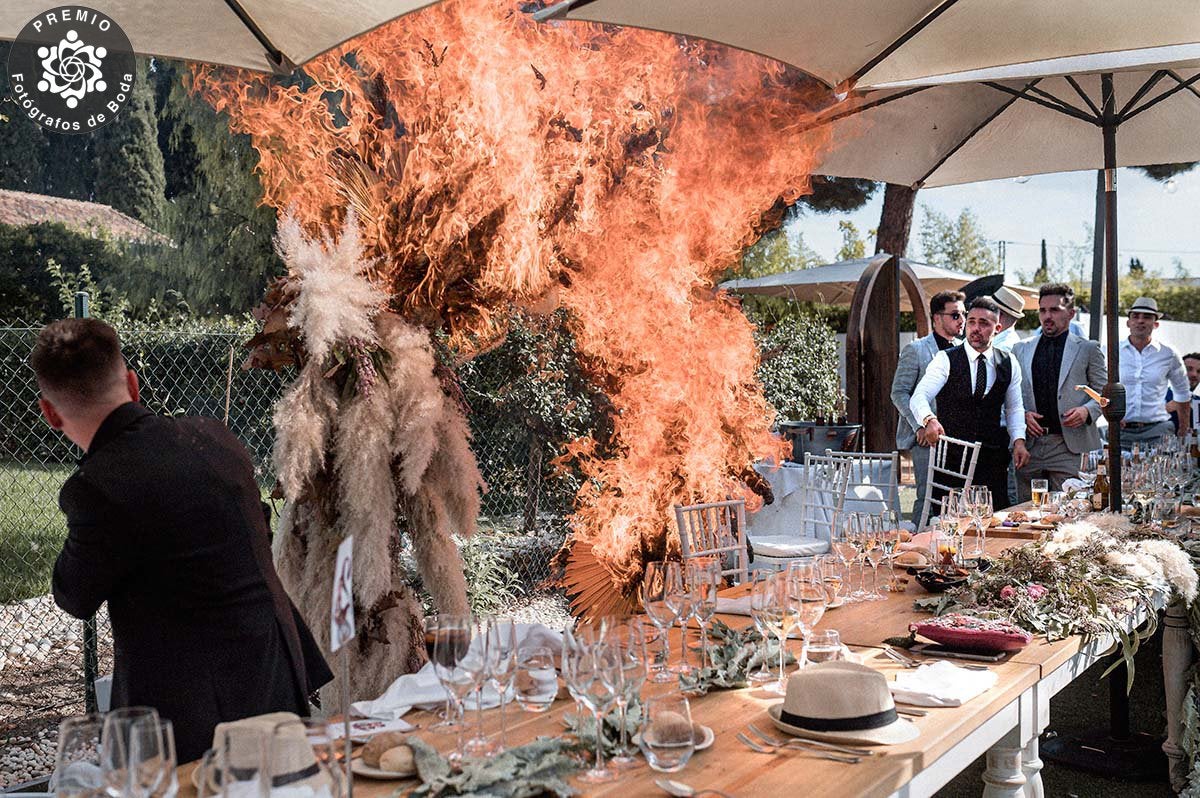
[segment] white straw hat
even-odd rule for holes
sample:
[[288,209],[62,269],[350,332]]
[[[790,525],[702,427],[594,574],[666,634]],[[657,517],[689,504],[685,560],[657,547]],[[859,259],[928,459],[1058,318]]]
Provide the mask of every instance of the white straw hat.
[[999,306],[1003,312],[1012,317],[1019,319],[1023,317],[1025,302],[1022,296],[1015,290],[1003,284],[991,297]]
[[777,728],[791,735],[822,740],[881,744],[885,745],[906,742],[918,737],[918,728],[907,720],[898,717],[885,676],[869,667],[848,661],[832,661],[808,666],[789,677],[785,700],[768,708],[768,714]]

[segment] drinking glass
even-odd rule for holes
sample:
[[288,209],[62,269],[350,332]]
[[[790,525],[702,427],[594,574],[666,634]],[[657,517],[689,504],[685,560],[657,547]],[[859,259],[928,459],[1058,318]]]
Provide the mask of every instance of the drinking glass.
[[104,785],[100,762],[100,751],[104,718],[97,713],[67,717],[59,724],[55,764],[48,789],[59,798],[96,798],[102,794]]
[[644,719],[640,734],[639,744],[650,767],[657,772],[676,772],[684,768],[694,751],[694,733],[687,696],[668,693],[648,699],[644,708]]
[[773,681],[774,677],[768,668],[766,652],[768,639],[772,633],[766,619],[766,613],[762,612],[762,608],[759,603],[755,601],[755,595],[759,592],[758,585],[774,578],[774,572],[762,570],[754,571],[754,577],[751,586],[751,619],[764,641],[763,652],[758,669],[749,675],[749,681],[756,684],[762,684]]
[[570,690],[591,713],[595,722],[596,749],[593,767],[578,777],[583,781],[590,783],[601,783],[614,780],[617,774],[605,767],[603,755],[604,741],[604,717],[615,704],[621,679],[621,666],[619,655],[607,643],[588,648],[582,647],[564,650],[564,672]]
[[631,619],[619,627],[614,642],[620,658],[621,678],[617,700],[620,716],[621,731],[619,746],[611,761],[612,766],[618,770],[634,769],[639,764],[629,743],[627,727],[627,711],[630,704],[639,699],[648,674],[648,657],[644,624],[639,619]]
[[786,592],[784,585],[786,574],[774,574],[769,578],[753,583],[751,598],[751,610],[764,632],[764,636],[769,633],[779,639],[779,651],[778,672],[774,680],[765,686],[768,691],[783,694],[787,691],[783,672],[786,646],[786,638],[788,631],[786,609]]
[[478,620],[473,626],[472,643],[466,654],[458,663],[458,668],[470,678],[476,702],[476,731],[474,736],[465,743],[464,752],[470,756],[491,756],[497,753],[497,744],[489,739],[484,733],[483,714],[483,692],[488,680],[488,649],[489,641],[486,632],[488,619]]
[[900,541],[901,531],[898,514],[895,510],[885,509],[879,513],[880,537],[880,542],[888,569],[888,578],[882,590],[893,591],[897,590],[897,584],[895,574],[895,553]]
[[884,557],[884,549],[882,543],[883,530],[880,519],[877,515],[863,515],[862,522],[866,532],[864,536],[864,554],[865,562],[870,565],[872,572],[872,590],[865,597],[865,601],[881,601],[886,599],[879,590],[878,579],[878,568]]
[[[802,636],[802,646],[799,667],[805,667],[809,637],[825,611],[827,598],[818,570],[814,566],[790,568],[783,582],[787,630],[798,629]],[[786,691],[786,683],[781,685]],[[781,666],[781,683],[783,682]]]
[[806,649],[807,661],[813,663],[842,660],[844,655],[839,633],[835,630],[814,630],[809,637]]
[[500,733],[499,748],[503,750],[506,737],[506,727],[505,704],[507,696],[512,689],[516,673],[517,657],[517,635],[515,623],[510,619],[490,618],[488,623],[486,632],[487,636],[486,655],[488,681],[497,692],[500,699],[499,715],[500,723]]
[[825,554],[816,558],[816,563],[820,568],[828,599],[828,607],[840,606],[842,600],[840,594],[842,579],[839,566],[840,562],[836,554]]
[[680,648],[681,655],[678,663],[670,668],[671,672],[681,675],[691,674],[693,669],[688,662],[687,642],[688,634],[687,624],[694,611],[692,587],[688,580],[692,574],[681,567],[677,571],[678,579],[672,580],[667,596],[667,601],[670,607],[674,610],[676,619],[681,631]]
[[651,680],[657,683],[669,683],[676,679],[667,667],[669,660],[669,650],[668,631],[678,617],[678,605],[669,600],[675,585],[681,581],[679,562],[648,562],[641,586],[641,599],[647,615],[659,631],[662,645],[661,657],[662,661],[661,666],[656,668]]
[[[847,513],[840,524],[834,524],[831,529],[832,534],[831,549],[842,565],[846,575],[844,585],[848,588],[852,588],[851,566],[857,555],[857,551],[854,541],[857,534],[857,516],[853,513]],[[844,597],[845,603],[851,603],[857,600],[852,593]]]
[[718,595],[722,582],[719,563],[709,560],[701,560],[688,563],[688,575],[692,590],[692,599],[693,613],[701,629],[701,667],[706,667],[708,647],[707,627],[716,611]]
[[263,729],[235,726],[224,729],[217,737],[217,768],[215,781],[219,786],[223,798],[268,798],[270,794],[268,751],[270,747],[271,735]]
[[178,790],[174,736],[172,721],[161,721],[154,717],[149,716],[136,719],[130,727],[128,764],[130,773],[130,795],[134,798],[172,798]]
[[134,722],[144,718],[158,722],[159,718],[156,710],[149,707],[125,707],[111,711],[105,715],[101,737],[100,758],[100,766],[104,783],[105,792],[116,798],[124,798],[133,794],[132,775],[130,768],[130,732]]
[[271,786],[271,798],[339,798],[343,782],[337,759],[330,747],[344,743],[340,738],[335,744],[325,721],[294,719],[281,722],[274,727],[268,751],[269,771],[268,775]]
[[458,761],[464,756],[463,734],[466,697],[474,687],[474,680],[471,673],[459,666],[467,658],[472,647],[473,621],[471,615],[454,615],[440,614],[433,655],[435,674],[452,700],[456,735],[456,750],[451,756],[451,761]]
[[1049,482],[1045,479],[1035,479],[1030,481],[1031,493],[1031,501],[1036,518],[1039,522],[1043,518],[1042,507],[1046,500],[1049,489]]
[[[973,486],[967,494],[967,501],[973,525],[976,530],[975,546],[971,553],[970,559],[982,559],[985,555],[986,532],[993,514],[992,499],[989,487]],[[964,553],[964,559],[968,555]]]
[[[459,722],[452,705],[451,692],[447,689],[441,719],[429,727],[430,731],[440,734],[454,733],[457,729]],[[434,649],[440,629],[440,614],[432,614],[423,620],[425,648],[429,661],[434,662]]]
[[516,700],[524,711],[539,713],[548,710],[554,701],[558,691],[558,683],[553,652],[550,648],[543,646],[526,647],[519,649],[515,682]]

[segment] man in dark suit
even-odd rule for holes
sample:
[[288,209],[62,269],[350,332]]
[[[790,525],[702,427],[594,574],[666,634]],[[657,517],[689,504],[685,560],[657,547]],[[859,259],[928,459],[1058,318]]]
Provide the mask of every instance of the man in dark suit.
[[52,576],[56,603],[74,617],[89,618],[107,600],[115,651],[112,706],[148,705],[173,722],[179,761],[197,759],[210,744],[217,723],[277,710],[307,715],[307,696],[333,677],[281,584],[271,561],[268,527],[249,456],[238,440],[217,420],[194,417],[157,417],[140,405],[137,375],[126,367],[115,330],[96,319],[71,319],[50,324],[41,331],[30,359],[41,390],[40,408],[47,421],[86,452],[58,496],[70,529]]

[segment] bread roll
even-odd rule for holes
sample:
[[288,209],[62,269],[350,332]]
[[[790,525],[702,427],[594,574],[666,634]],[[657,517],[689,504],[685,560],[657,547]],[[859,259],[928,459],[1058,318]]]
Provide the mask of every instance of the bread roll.
[[897,565],[909,567],[922,567],[928,565],[928,559],[924,553],[920,551],[911,550],[900,553],[895,559]]
[[405,743],[387,750],[380,756],[379,766],[381,770],[404,775],[411,775],[416,773],[415,761],[412,748]]
[[368,767],[379,768],[382,755],[388,750],[404,744],[407,737],[406,733],[395,731],[378,733],[370,739],[363,749],[362,760]]

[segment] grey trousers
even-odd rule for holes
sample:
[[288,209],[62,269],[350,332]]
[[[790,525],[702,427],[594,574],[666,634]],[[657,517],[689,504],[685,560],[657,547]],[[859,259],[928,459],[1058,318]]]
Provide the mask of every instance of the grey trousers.
[[1164,435],[1174,434],[1174,427],[1170,420],[1165,420],[1152,425],[1136,430],[1125,427],[1120,429],[1121,447],[1122,451],[1131,451],[1133,443],[1143,443],[1156,441]]
[[928,469],[931,448],[914,443],[909,451],[912,460],[917,493],[910,521],[915,525],[919,524],[926,496]]
[[1027,442],[1030,457],[1029,462],[1016,472],[1017,503],[1028,502],[1031,497],[1030,479],[1048,479],[1050,491],[1060,491],[1065,480],[1078,477],[1081,455],[1069,451],[1061,434],[1047,434]]

